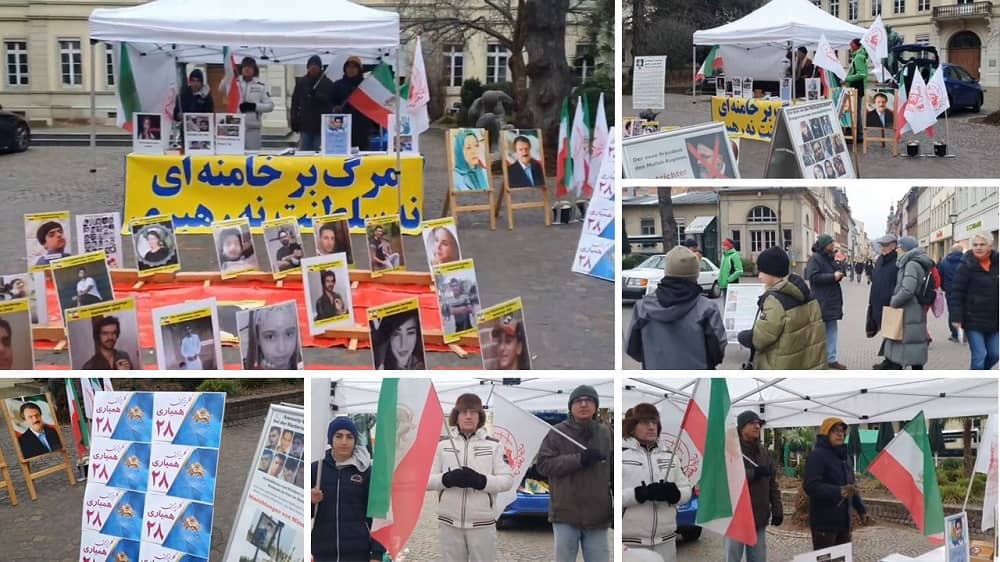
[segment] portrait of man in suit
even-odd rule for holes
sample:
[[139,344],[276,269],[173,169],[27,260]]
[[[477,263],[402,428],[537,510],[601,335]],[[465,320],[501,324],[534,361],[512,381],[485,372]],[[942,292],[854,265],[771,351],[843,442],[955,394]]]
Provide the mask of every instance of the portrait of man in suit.
[[894,115],[892,110],[888,108],[888,96],[880,92],[873,95],[873,102],[874,108],[866,112],[866,127],[885,128],[889,129],[894,128]]
[[533,158],[531,152],[531,141],[527,136],[519,135],[514,138],[512,143],[514,162],[509,164],[507,168],[509,185],[511,188],[530,187],[539,187],[545,185],[544,173],[541,162]]
[[43,421],[42,409],[38,404],[31,402],[25,402],[19,407],[20,414],[28,428],[17,438],[23,458],[28,459],[51,452],[62,450],[61,439],[56,428],[46,425]]

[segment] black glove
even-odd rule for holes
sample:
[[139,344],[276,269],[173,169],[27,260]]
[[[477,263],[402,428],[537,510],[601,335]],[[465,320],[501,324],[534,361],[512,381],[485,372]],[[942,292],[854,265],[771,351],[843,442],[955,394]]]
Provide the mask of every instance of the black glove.
[[671,504],[677,504],[681,496],[680,491],[676,484],[671,482],[661,481],[648,485],[648,494],[649,498],[655,501],[665,501]]
[[466,487],[478,490],[483,490],[487,483],[487,479],[485,475],[469,467],[464,467],[461,469],[465,474],[465,479]]
[[752,350],[754,349],[753,344],[753,333],[752,329],[750,330],[744,330],[740,331],[737,335],[738,343],[742,346]]
[[640,504],[645,502],[649,499],[649,494],[648,487],[644,481],[642,481],[640,486],[634,487],[634,494],[636,499]]
[[248,102],[244,102],[239,105],[239,112],[244,113],[254,112],[256,109],[256,103]]
[[460,483],[462,480],[462,474],[460,470],[450,470],[442,475],[442,484],[447,488],[455,487],[459,487]]
[[770,524],[773,526],[779,526],[782,524],[784,517],[783,510],[780,506],[777,508],[772,510]]
[[598,462],[605,460],[606,456],[596,449],[588,448],[580,454],[580,460],[583,467],[587,467]]

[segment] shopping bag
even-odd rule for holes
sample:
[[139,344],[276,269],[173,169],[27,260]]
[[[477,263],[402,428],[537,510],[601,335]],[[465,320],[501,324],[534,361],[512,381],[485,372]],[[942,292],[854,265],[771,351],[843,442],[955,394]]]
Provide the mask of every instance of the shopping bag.
[[936,296],[931,308],[933,314],[935,318],[941,318],[944,314],[947,307],[945,294],[942,290],[938,289],[936,292]]
[[882,310],[882,314],[880,335],[885,339],[897,341],[902,341],[904,329],[903,315],[904,311],[902,308],[893,308],[885,305]]

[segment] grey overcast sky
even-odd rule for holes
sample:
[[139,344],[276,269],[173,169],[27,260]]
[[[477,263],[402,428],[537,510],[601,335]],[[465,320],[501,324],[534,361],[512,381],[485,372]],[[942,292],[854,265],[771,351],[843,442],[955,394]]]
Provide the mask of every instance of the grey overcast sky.
[[882,236],[885,232],[886,218],[891,206],[895,206],[911,186],[898,184],[888,185],[881,185],[876,182],[846,187],[846,192],[851,211],[852,217],[863,222],[869,239],[873,240]]

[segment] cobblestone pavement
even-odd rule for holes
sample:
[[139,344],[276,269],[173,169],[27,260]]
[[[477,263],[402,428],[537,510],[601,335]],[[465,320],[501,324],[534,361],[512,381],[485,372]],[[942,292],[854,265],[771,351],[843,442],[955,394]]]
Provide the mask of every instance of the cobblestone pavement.
[[[553,560],[553,538],[551,526],[544,517],[526,517],[506,522],[498,531],[497,550],[497,560],[505,562],[537,562]],[[405,562],[421,562],[440,559],[438,547],[436,510],[437,502],[436,492],[427,492],[424,504],[418,524],[406,547]],[[613,531],[609,529],[608,536],[609,545],[613,544]],[[583,561],[582,554],[577,559]]]
[[[851,534],[854,542],[853,557],[854,562],[878,562],[881,558],[893,553],[898,553],[909,556],[916,556],[931,551],[934,547],[915,529],[899,526],[878,525],[856,530]],[[769,528],[767,534],[767,561],[772,562],[788,562],[796,555],[813,550],[809,531],[790,531],[779,528]],[[678,558],[680,562],[710,561],[725,560],[722,536],[705,530],[699,540],[678,545]]]
[[[844,319],[839,322],[838,360],[851,369],[868,369],[882,360],[877,355],[881,342],[879,338],[866,339],[864,330],[869,290],[867,280],[860,283],[849,281],[849,277],[842,282],[844,294]],[[968,369],[970,356],[967,345],[948,341],[947,317],[937,318],[928,314],[928,329],[933,339],[929,348],[929,360],[925,368],[929,370],[955,370]],[[719,370],[740,370],[743,362],[749,359],[749,351],[735,343],[729,343],[726,348],[725,359]],[[627,332],[632,314],[632,303],[622,304],[623,322],[623,336]],[[623,367],[627,369],[640,369],[640,364],[623,354]],[[712,299],[722,310],[722,298]],[[744,278],[743,282],[757,282],[751,278]]]
[[[545,227],[541,210],[515,211],[515,230],[509,232],[503,224],[490,232],[486,213],[463,214],[458,223],[463,253],[475,259],[481,294],[488,305],[519,296],[523,297],[529,343],[535,369],[612,369],[615,350],[606,336],[614,331],[613,283],[571,273],[570,268],[581,229],[580,223]],[[0,213],[0,239],[10,242],[0,246],[0,261],[3,274],[26,271],[22,214],[66,209],[74,213],[93,213],[123,208],[123,179],[125,148],[97,148],[95,175],[87,171],[95,165],[95,155],[89,148],[37,147],[25,153],[0,156],[0,185],[4,186],[5,204]],[[427,159],[424,176],[425,193],[424,212],[427,217],[439,217],[448,183],[445,171],[443,130],[431,129],[421,140]],[[210,236],[181,236],[180,250],[185,270],[217,271]],[[370,351],[351,352],[343,348],[306,350],[306,363],[369,366]],[[482,365],[479,354],[462,359],[450,353],[428,353],[428,368],[453,367],[479,369]],[[426,257],[419,237],[405,236],[404,248],[409,268],[427,271]],[[67,365],[68,356],[39,353],[39,363]],[[367,267],[363,236],[352,236],[361,267]],[[237,362],[238,352],[227,349],[226,362]],[[135,263],[126,240],[125,263]],[[146,353],[145,362],[156,364],[151,353]],[[264,242],[258,234],[256,244],[259,249]],[[304,246],[312,248],[312,240],[304,239]]]
[[[81,531],[82,504],[87,481],[78,481],[77,486],[70,486],[64,473],[47,476],[35,482],[39,500],[31,501],[19,466],[11,466],[11,472],[19,502],[19,506],[11,507],[5,491],[0,491],[0,546],[1,558],[8,560],[9,553],[19,553],[16,559],[25,562],[73,562],[78,561]],[[212,559],[221,560],[229,538],[253,456],[264,421],[264,416],[224,426],[217,483],[211,554]],[[8,463],[16,463],[16,454],[8,431],[4,430],[0,432],[0,447]],[[72,434],[69,427],[64,426],[60,429],[65,443]],[[74,466],[77,460],[75,448],[70,454]],[[38,470],[48,465],[40,462],[33,470]]]
[[[992,178],[1000,176],[1000,160],[994,157],[1000,147],[999,127],[971,122],[1000,108],[1000,100],[995,90],[987,92],[984,106],[980,115],[961,109],[948,118],[947,129],[943,116],[936,127],[937,139],[944,139],[947,130],[948,151],[956,158],[923,158],[893,157],[890,149],[869,145],[869,154],[863,155],[859,147],[860,170],[859,177],[866,178]],[[710,96],[693,96],[689,94],[666,94],[665,103],[666,109],[659,112],[658,121],[661,126],[687,126],[710,121]],[[744,139],[740,146],[739,166],[742,178],[762,178],[771,143]],[[632,109],[631,96],[623,97],[623,115],[637,115],[638,111]],[[922,134],[917,137],[922,143],[922,152],[929,153],[932,149],[932,141]]]

